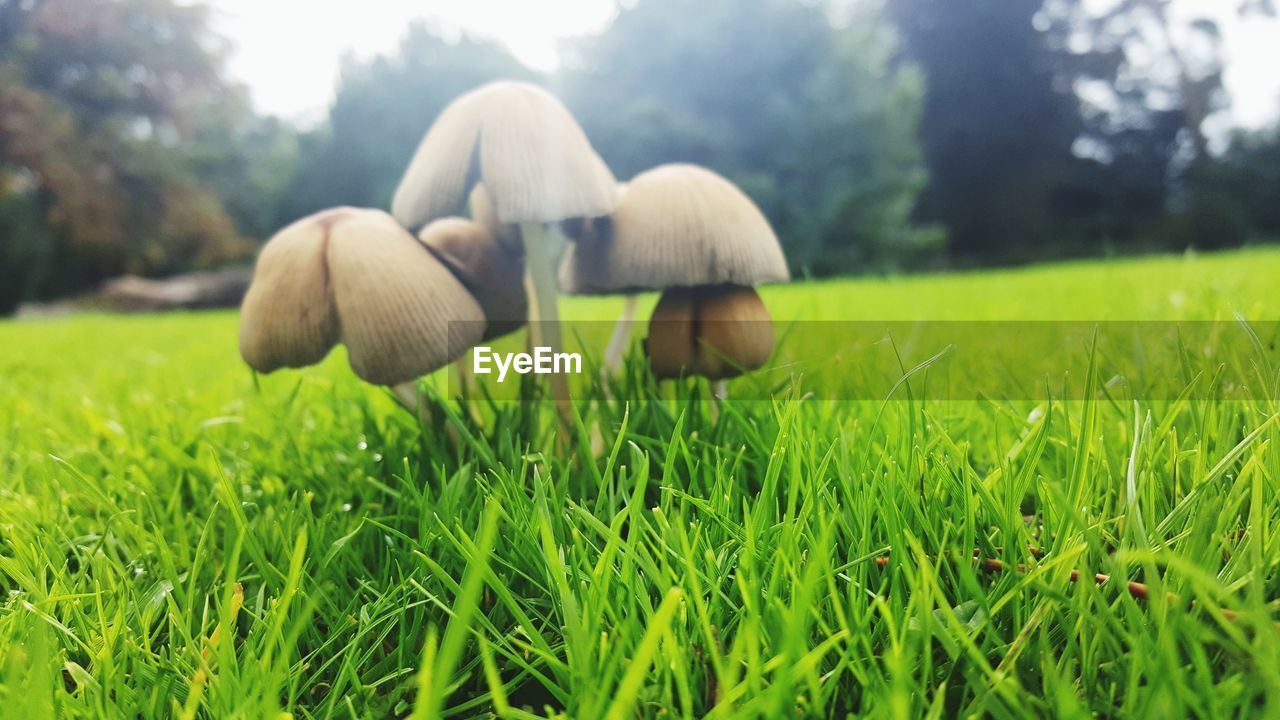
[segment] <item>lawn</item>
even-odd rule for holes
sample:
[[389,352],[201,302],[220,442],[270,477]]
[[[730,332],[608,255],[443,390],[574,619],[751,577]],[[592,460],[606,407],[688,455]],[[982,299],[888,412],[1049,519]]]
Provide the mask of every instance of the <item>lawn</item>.
[[[753,379],[730,382],[730,400],[708,403],[705,384],[656,387],[634,354],[625,377],[610,384],[578,382],[578,428],[569,442],[558,440],[555,410],[544,402],[477,404],[478,418],[455,403],[434,402],[421,420],[399,407],[388,392],[357,381],[338,352],[319,367],[254,378],[236,355],[234,312],[121,317],[94,315],[0,324],[0,715],[7,717],[574,717],[1084,717],[1280,717],[1280,457],[1275,365],[1258,368],[1262,387],[1248,400],[1217,401],[1190,390],[1155,399],[1123,397],[1086,372],[1083,399],[1014,398],[967,401],[896,392],[893,399],[828,400],[785,378],[771,386],[772,401],[740,396]],[[871,280],[800,282],[763,292],[780,327],[794,320],[1280,320],[1280,250],[1252,250],[1227,254],[1067,264],[1008,271]],[[566,314],[583,320],[612,318],[622,301],[567,299]],[[859,397],[853,373],[830,393]],[[799,353],[784,332],[779,356]]]

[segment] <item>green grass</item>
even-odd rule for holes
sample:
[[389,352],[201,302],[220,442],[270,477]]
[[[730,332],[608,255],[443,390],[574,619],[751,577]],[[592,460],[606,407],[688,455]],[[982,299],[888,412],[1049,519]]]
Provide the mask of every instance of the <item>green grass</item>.
[[[552,409],[538,403],[497,405],[479,422],[445,402],[419,423],[382,391],[355,380],[339,351],[319,367],[252,378],[235,353],[234,313],[150,317],[89,316],[0,324],[0,710],[3,717],[574,717],[1043,717],[1280,717],[1280,457],[1276,394],[1241,403],[1186,396],[1137,404],[1097,392],[1087,401],[816,402],[783,382],[773,402],[727,401],[714,416],[701,385],[685,384],[661,399],[636,362],[608,399],[597,385],[579,387],[580,437],[558,446]],[[1280,251],[1251,251],[1224,255],[1073,264],[996,273],[796,284],[764,293],[776,319],[1189,319],[1280,319]],[[570,316],[612,318],[619,300],[569,301]],[[974,550],[1026,571],[988,572],[973,560]],[[1113,575],[1106,585],[1069,581],[1073,569]],[[1146,602],[1123,591],[1125,579],[1150,585]]]

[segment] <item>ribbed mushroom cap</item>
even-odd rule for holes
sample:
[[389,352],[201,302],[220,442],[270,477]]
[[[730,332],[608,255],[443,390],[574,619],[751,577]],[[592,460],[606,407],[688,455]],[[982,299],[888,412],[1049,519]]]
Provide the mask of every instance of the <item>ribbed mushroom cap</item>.
[[462,356],[482,335],[485,320],[479,305],[449,270],[386,213],[378,210],[339,208],[305,218],[286,228],[270,240],[258,259],[254,278],[241,309],[240,347],[247,364],[263,372],[317,363],[338,341],[346,344],[353,371],[371,383],[392,385],[424,375]]
[[480,341],[486,320],[478,303],[453,274],[390,216],[380,211],[366,211],[357,219],[336,227],[328,250],[334,301],[342,324],[342,341],[347,345],[351,364],[357,375],[372,383],[391,385],[413,379],[447,365]]
[[771,317],[756,291],[749,287],[723,285],[668,289],[662,294],[651,318],[645,347],[652,371],[659,380],[694,374],[716,380],[728,378],[762,367],[772,354],[775,344],[775,333]]
[[787,281],[790,277],[780,244],[766,218],[746,194],[718,174],[693,164],[662,165],[636,176],[626,188],[607,223],[595,222],[596,237],[587,237],[571,246],[561,267],[560,284],[568,293],[603,294],[703,285],[733,284],[742,286]]
[[320,362],[339,340],[340,326],[331,298],[328,280],[327,249],[330,233],[336,223],[358,211],[351,208],[335,208],[303,218],[282,229],[266,243],[257,259],[253,279],[242,302],[238,345],[245,362],[258,371],[268,373],[283,367],[300,367]]
[[546,90],[524,82],[500,81],[487,84],[456,98],[442,111],[417,149],[392,200],[392,213],[400,222],[411,229],[437,218],[458,214],[472,184],[483,181],[493,202],[497,218],[503,223],[552,222],[571,217],[608,215],[616,202],[613,176],[592,148],[582,130],[564,105]]
[[453,273],[479,303],[488,323],[482,340],[489,340],[511,332],[523,325],[527,317],[527,299],[523,284],[523,264],[517,257],[496,242],[492,235],[478,222],[461,218],[442,218],[427,225],[419,234],[419,238]]

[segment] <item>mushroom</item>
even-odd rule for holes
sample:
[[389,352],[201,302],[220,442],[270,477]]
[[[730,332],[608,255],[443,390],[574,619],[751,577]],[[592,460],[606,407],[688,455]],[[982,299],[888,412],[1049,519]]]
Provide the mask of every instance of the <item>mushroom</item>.
[[471,219],[484,227],[501,248],[514,257],[522,258],[523,252],[519,226],[511,223],[503,223],[498,220],[492,201],[483,184],[477,183],[472,190],[468,199],[468,207]]
[[504,223],[550,223],[573,217],[593,217],[610,213],[616,201],[614,179],[573,117],[555,96],[534,84],[515,81],[494,81],[457,97],[441,112],[417,149],[395,193],[391,213],[408,228],[457,212],[475,182],[483,182],[493,203],[496,216]]
[[[473,185],[483,182],[496,223],[519,225],[525,265],[525,281],[534,343],[557,348],[561,346],[555,269],[565,238],[548,225],[571,217],[594,217],[609,214],[617,203],[614,178],[568,110],[548,91],[525,82],[499,81],[479,87],[455,99],[439,115],[420,144],[395,193],[391,213],[406,227],[415,228],[437,218],[457,214]],[[565,377],[552,375],[552,391],[561,406],[562,418],[567,414],[568,386]],[[500,241],[503,235],[482,219]]]
[[313,214],[284,228],[267,242],[257,260],[253,280],[242,304],[239,343],[243,359],[256,370],[267,373],[283,367],[299,367],[320,362],[339,341],[347,346],[350,364],[357,375],[371,383],[389,385],[403,383],[447,365],[480,340],[485,328],[482,308],[450,271],[384,211],[344,207]]
[[419,240],[451,271],[478,302],[488,323],[481,341],[491,340],[516,330],[526,322],[527,302],[521,283],[524,269],[518,257],[513,257],[481,223],[455,216],[432,221],[419,232]]
[[717,381],[737,376],[743,372],[758,369],[767,362],[774,348],[775,336],[771,317],[754,288],[734,285],[670,288],[664,292],[651,317],[645,348],[654,374],[659,379],[669,379],[692,373]]
[[[763,365],[773,348],[774,338],[771,317],[751,285],[769,282],[786,282],[790,277],[778,239],[763,214],[741,190],[720,175],[693,164],[669,164],[638,174],[627,186],[614,212],[605,220],[592,221],[574,229],[577,239],[561,267],[561,284],[568,292],[583,294],[633,293],[645,290],[664,290],[651,321],[647,350],[653,370],[660,379],[689,372],[720,380]],[[625,311],[609,347],[622,348],[630,319]]]

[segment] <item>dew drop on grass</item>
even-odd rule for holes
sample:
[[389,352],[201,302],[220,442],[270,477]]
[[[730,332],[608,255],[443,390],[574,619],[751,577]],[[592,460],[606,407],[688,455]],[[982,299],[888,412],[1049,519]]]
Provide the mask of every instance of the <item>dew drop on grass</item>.
[[368,444],[366,439],[362,438],[357,444],[357,449],[363,451],[368,450]]
[[341,507],[343,512],[350,512],[353,508],[352,503],[344,503]]

